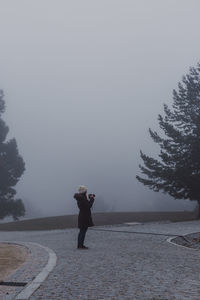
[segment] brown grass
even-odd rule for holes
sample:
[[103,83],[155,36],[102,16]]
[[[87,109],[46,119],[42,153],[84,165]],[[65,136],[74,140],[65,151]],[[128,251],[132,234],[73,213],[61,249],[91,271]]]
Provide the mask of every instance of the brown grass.
[[4,281],[13,273],[25,262],[28,257],[28,250],[24,247],[19,245],[15,245],[3,243],[1,243],[0,246],[0,281]]
[[[161,221],[168,220],[173,222],[184,221],[188,221],[196,219],[196,212],[191,212],[184,211],[180,212],[126,212],[96,213],[92,213],[95,226],[104,225],[108,225],[121,224],[127,222],[144,222]],[[0,231],[16,231],[39,230],[48,230],[59,229],[72,228],[77,227],[77,215],[67,215],[63,216],[59,216],[43,218],[32,219],[19,221],[0,224]]]

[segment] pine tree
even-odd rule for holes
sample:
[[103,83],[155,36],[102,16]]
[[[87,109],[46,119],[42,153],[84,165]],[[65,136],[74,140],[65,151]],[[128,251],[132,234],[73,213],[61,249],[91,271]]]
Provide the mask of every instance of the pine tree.
[[8,216],[12,216],[14,220],[17,220],[19,216],[24,216],[25,210],[23,203],[21,199],[15,199],[16,191],[14,188],[25,170],[25,164],[21,156],[19,155],[16,141],[14,138],[8,141],[6,140],[9,129],[6,125],[2,118],[2,114],[4,113],[5,109],[5,104],[3,92],[4,91],[0,90],[0,220]]
[[171,110],[165,103],[164,106],[164,117],[160,115],[158,117],[159,126],[164,133],[163,137],[159,135],[156,131],[149,130],[150,135],[154,142],[158,144],[160,148],[159,158],[155,159],[146,155],[141,151],[141,157],[145,166],[140,165],[141,172],[146,175],[146,179],[136,175],[137,180],[156,192],[161,191],[167,193],[176,199],[187,199],[197,201],[199,206],[199,218],[200,216],[200,62],[196,68],[190,68],[189,73],[182,78],[182,82],[178,84],[178,89],[173,91],[173,102]]

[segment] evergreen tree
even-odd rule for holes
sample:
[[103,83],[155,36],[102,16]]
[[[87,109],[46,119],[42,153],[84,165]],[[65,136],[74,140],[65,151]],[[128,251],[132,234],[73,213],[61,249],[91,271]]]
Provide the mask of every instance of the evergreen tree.
[[21,199],[14,199],[16,194],[14,187],[18,182],[25,169],[25,164],[21,156],[19,155],[16,140],[12,139],[8,141],[6,139],[9,129],[5,123],[2,119],[2,115],[5,110],[5,103],[4,98],[3,91],[0,90],[0,220],[7,216],[12,216],[14,220],[17,220],[19,216],[24,216],[25,210],[23,203]]
[[159,159],[155,159],[146,155],[141,150],[141,157],[145,166],[140,165],[141,172],[146,175],[145,179],[139,176],[135,177],[143,184],[156,192],[161,191],[170,195],[176,199],[183,199],[196,200],[199,205],[199,218],[200,216],[200,64],[198,64],[196,68],[190,68],[189,73],[182,78],[182,82],[178,84],[178,89],[173,91],[173,104],[171,109],[166,105],[164,103],[164,117],[160,115],[158,117],[159,126],[165,134],[161,136],[155,131],[149,130],[150,135],[154,142],[158,144],[160,148]]

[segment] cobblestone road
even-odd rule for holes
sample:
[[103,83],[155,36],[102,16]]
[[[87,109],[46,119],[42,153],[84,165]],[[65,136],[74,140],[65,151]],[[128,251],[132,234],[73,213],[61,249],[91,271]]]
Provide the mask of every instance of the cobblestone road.
[[[46,300],[75,300],[79,299],[86,300],[185,300],[200,300],[200,273],[199,269],[200,255],[200,250],[193,250],[173,245],[166,242],[168,234],[181,235],[188,234],[194,232],[200,232],[200,221],[192,221],[194,222],[170,223],[147,223],[143,225],[103,227],[104,231],[89,230],[86,237],[86,245],[91,248],[88,250],[76,250],[76,239],[78,230],[73,229],[57,231],[37,232],[13,232],[9,233],[3,232],[0,233],[0,240],[10,240],[39,243],[54,250],[58,257],[57,265],[46,281],[41,286],[33,295],[30,299],[35,300],[43,299]],[[139,232],[167,234],[163,236],[156,235],[141,234]],[[125,233],[124,231],[133,231],[138,233]],[[108,230],[115,230],[120,232],[112,232]]]

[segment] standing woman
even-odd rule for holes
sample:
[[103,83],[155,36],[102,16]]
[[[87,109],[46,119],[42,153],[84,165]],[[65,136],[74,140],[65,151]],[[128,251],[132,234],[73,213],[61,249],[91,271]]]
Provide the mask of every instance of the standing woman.
[[[94,226],[92,219],[91,212],[91,208],[94,202],[95,195],[93,194],[89,194],[87,199],[87,190],[85,186],[79,186],[78,191],[79,192],[75,194],[74,197],[77,201],[77,204],[80,211],[79,210],[78,223],[78,227],[80,230],[79,234],[78,235],[78,244],[77,248],[80,249],[88,249],[88,247],[84,246],[84,241],[85,237],[88,227],[90,227]],[[89,201],[88,199],[89,197]]]

